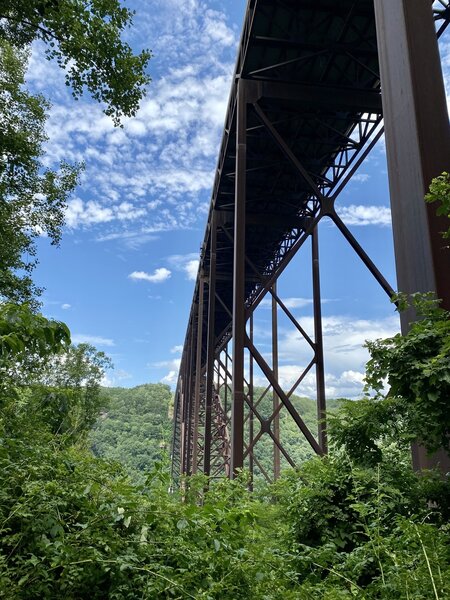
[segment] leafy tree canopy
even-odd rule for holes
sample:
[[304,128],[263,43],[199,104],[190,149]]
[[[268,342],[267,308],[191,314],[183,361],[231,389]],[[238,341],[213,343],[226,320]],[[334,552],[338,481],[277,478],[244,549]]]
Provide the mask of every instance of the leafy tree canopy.
[[72,345],[62,354],[55,354],[43,364],[40,374],[34,374],[33,397],[40,406],[43,418],[53,433],[63,433],[72,438],[78,439],[88,433],[96,421],[99,411],[105,402],[105,398],[101,397],[101,390],[100,385],[106,370],[112,368],[112,363],[105,353],[97,350],[90,344],[83,343],[76,346]]
[[136,111],[150,79],[144,72],[151,54],[145,51],[136,56],[120,36],[131,21],[132,13],[115,0],[0,0],[0,298],[16,302],[34,302],[41,291],[32,282],[31,273],[36,263],[35,238],[40,235],[48,236],[52,244],[59,244],[67,199],[76,187],[82,165],[72,165],[62,162],[57,170],[44,169],[42,164],[43,148],[47,138],[45,131],[46,113],[50,104],[40,95],[33,95],[25,88],[25,75],[30,43],[37,39],[45,41],[47,58],[56,60],[66,73],[66,83],[72,87],[73,94],[77,99],[86,87],[95,99],[106,104],[105,112],[119,125],[122,116],[132,116]]
[[105,397],[105,407],[97,421],[89,437],[92,449],[95,455],[105,459],[118,461],[127,468],[134,480],[140,482],[144,481],[156,462],[163,460],[167,453],[171,437],[173,423],[170,412],[172,405],[172,393],[168,385],[160,384],[145,384],[132,388],[103,388],[102,393]]
[[150,78],[145,72],[151,53],[146,50],[135,56],[129,45],[121,39],[121,34],[131,24],[133,12],[122,6],[119,0],[1,0],[0,5],[0,36],[18,48],[28,47],[36,38],[46,42],[46,57],[55,60],[66,71],[66,84],[72,87],[74,97],[78,99],[85,87],[95,99],[106,104],[105,112],[118,124],[122,116],[131,116],[135,114]]
[[0,247],[0,296],[15,302],[30,301],[39,291],[32,282],[30,274],[36,263],[35,239],[39,235],[46,234],[55,245],[59,242],[64,216],[64,208],[67,198],[76,185],[80,167],[62,163],[59,170],[42,169],[41,158],[43,154],[43,145],[47,139],[44,129],[48,104],[42,96],[33,96],[24,87],[24,77],[27,55],[25,50],[18,51],[8,42],[0,38]]

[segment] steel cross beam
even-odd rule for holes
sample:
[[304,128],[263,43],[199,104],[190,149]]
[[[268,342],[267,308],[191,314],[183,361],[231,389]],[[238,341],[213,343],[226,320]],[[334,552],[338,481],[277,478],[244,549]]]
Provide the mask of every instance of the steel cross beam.
[[[450,136],[436,40],[450,22],[449,1],[369,0],[333,3],[316,0],[300,0],[296,3],[272,0],[269,14],[266,0],[250,0],[247,9],[213,190],[209,216],[175,396],[172,465],[172,479],[201,470],[212,477],[224,475],[234,477],[243,467],[270,480],[279,474],[281,456],[290,465],[295,464],[283,443],[282,419],[291,418],[317,454],[326,453],[325,359],[322,338],[318,225],[325,216],[331,219],[389,297],[394,290],[336,212],[335,200],[383,134],[385,124],[398,280],[401,291],[435,290],[450,307],[450,259],[439,244],[438,231],[444,229],[431,211],[423,207],[423,195],[432,177],[449,168]],[[311,239],[314,334],[310,338],[283,303],[275,288],[278,279],[307,240]],[[288,318],[312,352],[310,363],[299,368],[299,378],[288,391],[280,385],[278,367],[278,308]],[[318,429],[313,435],[291,399],[310,371],[315,368]],[[258,349],[254,329],[254,312],[268,294],[272,302],[272,368]],[[273,444],[273,469],[262,463],[257,450],[266,438]],[[323,15],[312,28],[298,29],[304,15],[314,10]],[[263,394],[255,392],[255,369],[263,373],[268,384]],[[278,8],[291,13],[292,22],[277,26]],[[415,460],[419,467],[426,464],[419,448]],[[255,232],[263,231],[263,243],[255,245]]]

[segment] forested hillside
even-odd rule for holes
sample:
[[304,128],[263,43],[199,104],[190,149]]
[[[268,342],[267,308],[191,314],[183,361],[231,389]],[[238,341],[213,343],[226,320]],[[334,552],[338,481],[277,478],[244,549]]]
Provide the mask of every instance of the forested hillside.
[[140,474],[141,478],[152,469],[156,461],[168,456],[172,429],[172,421],[171,412],[173,395],[168,385],[158,384],[146,384],[133,388],[102,388],[101,393],[102,403],[104,407],[90,435],[90,441],[93,452],[96,456],[119,462],[126,467],[133,476]]
[[[95,456],[118,462],[125,466],[133,477],[142,482],[157,461],[169,458],[172,429],[173,394],[168,385],[160,384],[146,384],[132,388],[102,388],[100,395],[100,405],[103,407],[89,437],[92,449]],[[283,445],[296,464],[300,465],[315,455],[312,449],[286,410],[280,411],[280,434]],[[315,402],[309,398],[294,395],[290,398],[297,410],[313,433],[317,431],[317,411]],[[255,450],[258,460],[267,472],[271,472],[273,461],[273,446],[269,437],[265,436],[259,443]],[[257,407],[261,415],[271,414],[272,406],[272,393],[264,394],[264,388],[254,387],[254,398],[264,397]],[[332,415],[342,401],[330,399],[327,408]],[[255,469],[256,478],[261,474],[256,464]],[[283,461],[284,468],[289,466]]]

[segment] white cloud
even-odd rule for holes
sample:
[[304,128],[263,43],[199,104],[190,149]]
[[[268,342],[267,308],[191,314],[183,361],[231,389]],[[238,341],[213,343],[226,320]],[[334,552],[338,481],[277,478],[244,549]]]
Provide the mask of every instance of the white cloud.
[[85,343],[91,344],[95,346],[99,346],[112,347],[116,345],[113,340],[109,338],[106,338],[99,336],[83,334],[73,334],[71,337],[72,343],[76,344]]
[[170,385],[174,385],[177,381],[179,369],[181,362],[181,358],[176,358],[166,361],[162,361],[151,364],[150,367],[157,368],[162,368],[169,369],[168,373],[160,379],[161,382]]
[[177,345],[172,348],[171,348],[170,352],[173,354],[181,354],[181,353],[183,350],[183,345]]
[[[364,373],[350,370],[337,375],[327,372],[325,375],[326,398],[335,398],[339,397],[354,398],[361,397],[363,385]],[[279,375],[278,379],[281,386],[285,391],[289,391],[297,380],[301,372],[299,365],[279,365]],[[316,376],[313,368],[302,381],[299,387],[294,393],[305,397],[316,398]],[[256,384],[265,387],[268,382],[259,374],[256,379]]]
[[120,386],[124,380],[131,379],[132,375],[125,370],[119,369],[113,373],[105,374],[100,382],[101,386],[106,387],[113,387]]
[[146,232],[140,229],[133,231],[122,231],[109,233],[100,235],[95,238],[95,241],[100,242],[118,241],[119,242],[128,249],[133,250],[138,250],[143,246],[158,239],[158,236]]
[[163,383],[173,386],[176,382],[178,377],[178,370],[172,370],[159,380],[162,384]]
[[193,259],[195,260],[190,260],[184,265],[184,269],[186,273],[189,280],[196,280],[198,271],[199,264],[199,260],[197,259]]
[[[156,58],[149,64],[154,78],[135,118],[125,119],[123,129],[114,129],[109,118],[102,113],[101,107],[85,95],[76,104],[64,84],[64,73],[53,63],[42,60],[42,48],[36,47],[30,62],[28,78],[32,88],[49,95],[53,105],[47,122],[48,154],[44,159],[46,166],[53,166],[62,159],[87,162],[77,197],[70,201],[66,216],[67,226],[73,230],[83,227],[95,227],[101,230],[98,240],[103,241],[128,229],[127,224],[139,219],[141,231],[148,233],[189,228],[203,220],[213,179],[218,147],[223,126],[234,63],[237,34],[227,23],[225,11],[207,9],[201,1],[156,0],[157,11],[142,3],[132,33],[134,46],[145,46],[149,38]],[[139,236],[129,236],[120,241],[135,249],[140,246]],[[105,224],[114,224],[115,230],[104,232]],[[190,278],[194,269],[193,263],[186,272]]]
[[152,283],[161,283],[165,281],[171,277],[171,271],[164,267],[156,269],[153,274],[149,274],[143,271],[135,271],[131,273],[128,277],[133,280],[143,280]]
[[391,226],[391,212],[389,207],[383,206],[350,205],[346,207],[340,207],[337,211],[339,215],[347,225],[362,226],[370,225]]
[[[304,307],[313,304],[313,298],[288,297],[289,298],[283,298],[281,299],[286,308],[290,310]],[[262,300],[259,306],[262,308],[271,308],[272,304],[272,299],[270,295],[263,300]],[[322,299],[322,302],[326,302],[326,300]]]
[[61,305],[61,307],[63,310],[67,310],[71,308],[71,305],[67,303],[65,303]]
[[366,182],[370,179],[370,175],[368,174],[362,173],[358,173],[352,177],[352,181],[355,182],[365,183]]
[[96,224],[105,223],[115,220],[121,221],[134,220],[139,218],[147,214],[145,208],[139,208],[128,202],[122,202],[117,205],[106,206],[97,201],[93,200],[85,201],[78,197],[69,200],[66,210],[65,218],[67,226],[72,229],[84,226],[91,226]]
[[[399,321],[397,316],[376,320],[355,318],[348,316],[337,315],[323,318],[323,341],[324,347],[327,393],[328,397],[357,397],[361,395],[366,362],[370,356],[364,347],[365,341],[394,336],[399,330]],[[288,390],[298,378],[313,356],[312,349],[299,332],[293,329],[279,329],[279,378],[283,389]],[[315,374],[313,369],[305,378],[298,389],[298,394],[314,397],[316,392]],[[314,340],[314,319],[306,316],[297,320],[310,337]],[[257,330],[256,341],[263,348],[264,337]],[[259,384],[264,385],[265,380],[259,374]],[[270,363],[270,356],[266,358]]]
[[183,271],[187,275],[187,279],[195,281],[197,276],[198,271],[199,263],[198,253],[190,253],[185,255],[173,255],[168,257],[168,261],[171,266],[175,269],[179,271]]

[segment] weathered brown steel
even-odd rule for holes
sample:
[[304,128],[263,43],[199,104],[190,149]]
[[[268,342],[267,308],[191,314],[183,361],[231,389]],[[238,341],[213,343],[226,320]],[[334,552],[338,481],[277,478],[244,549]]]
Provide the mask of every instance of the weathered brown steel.
[[244,439],[244,360],[246,319],[245,318],[245,223],[246,201],[246,163],[247,141],[247,97],[246,82],[242,79],[238,82],[237,97],[236,154],[235,201],[234,236],[233,282],[233,371],[232,392],[233,396],[231,430],[231,442],[232,446],[231,459],[231,476],[235,477],[243,467]]
[[320,286],[320,274],[318,232],[317,227],[313,230],[311,237],[312,247],[312,268],[313,290],[314,326],[314,339],[316,379],[317,397],[318,433],[318,440],[323,452],[327,452],[326,412],[325,372],[322,327],[321,299]]
[[192,474],[196,474],[198,466],[199,419],[201,399],[200,395],[201,389],[201,381],[203,376],[202,371],[202,354],[203,332],[204,308],[204,278],[203,273],[200,273],[199,284],[199,297],[197,313],[197,327],[196,350],[195,380],[194,401],[194,406],[192,452]]
[[[289,465],[295,464],[280,440],[279,423],[280,411],[290,416],[316,453],[326,452],[324,350],[322,341],[319,252],[317,226],[324,216],[331,219],[388,296],[394,294],[391,286],[336,212],[334,202],[383,133],[382,106],[385,116],[396,251],[400,290],[409,291],[434,289],[448,302],[450,285],[448,256],[444,260],[438,230],[445,228],[433,217],[434,208],[423,209],[423,196],[431,177],[448,168],[450,149],[442,81],[429,0],[344,0],[332,3],[327,0],[271,1],[270,17],[264,0],[250,0],[247,8],[219,157],[199,273],[208,273],[206,290],[197,279],[175,399],[173,474],[194,472],[195,453],[206,474],[234,476],[245,465],[270,479],[279,475],[281,455]],[[303,329],[276,293],[276,281],[308,239],[312,242],[314,341]],[[300,368],[298,378],[287,392],[278,381],[277,312],[278,306],[311,348],[311,361]],[[257,348],[253,329],[254,311],[269,293],[272,304],[272,370]],[[290,399],[315,367],[318,437],[310,431]],[[273,468],[268,471],[258,458],[258,443],[269,436],[273,443]],[[442,10],[433,9],[439,34],[448,26],[450,11],[447,0],[441,0]],[[262,372],[269,385],[255,399],[254,366]],[[199,328],[200,295],[208,293],[208,315],[202,332]],[[272,414],[266,415],[262,409],[263,398],[272,393]],[[377,34],[384,92],[381,100],[377,44]],[[244,370],[246,352],[249,358],[248,382]],[[402,231],[399,224],[408,224],[409,232]],[[377,12],[377,27],[375,31],[374,1]],[[231,341],[232,361],[227,350]],[[300,25],[307,18],[308,27]],[[410,210],[411,193],[414,207]]]
[[[276,290],[276,282],[272,287],[272,359],[272,363],[274,376],[277,381],[279,377],[278,370],[278,326],[277,303],[275,298]],[[280,441],[280,426],[279,409],[280,401],[275,390],[273,390],[272,404],[273,414],[275,415],[273,419],[273,433],[276,440]],[[273,445],[273,475],[275,480],[279,478],[280,474],[280,448],[275,442]]]
[[[436,206],[425,206],[423,199],[433,178],[450,169],[450,128],[438,46],[429,0],[417,0],[413,2],[406,0],[375,0],[375,11],[379,44],[379,54],[383,92],[382,96],[392,213],[392,218],[399,290],[407,293],[435,291],[445,309],[450,310],[450,251],[442,241],[440,234],[446,227],[444,218],[435,216]],[[403,313],[402,317],[402,331],[407,331],[410,314]]]
[[[249,424],[249,433],[248,437],[249,441],[249,447],[253,448],[254,438],[254,360],[252,355],[249,356],[249,388],[248,392],[249,404],[249,412],[248,416]],[[250,474],[250,490],[254,489],[253,488],[254,458],[251,450],[248,457],[248,466]],[[254,316],[252,312],[249,321],[249,334],[250,340],[253,344],[254,336]]]
[[[450,250],[439,234],[448,226],[443,217],[436,217],[436,206],[425,205],[423,199],[433,178],[450,169],[450,127],[441,65],[432,12],[428,0],[375,0],[375,12],[378,38],[386,144],[398,285],[399,291],[409,293],[433,291],[442,301],[442,306],[450,311]],[[433,457],[428,457],[424,449],[416,445],[413,452],[413,461],[417,469],[428,468],[440,462],[446,471],[450,470],[450,459],[442,452]],[[413,311],[405,311],[401,316],[402,332],[407,333],[410,321],[416,317]]]
[[206,358],[206,383],[205,406],[205,420],[203,471],[205,475],[210,475],[211,469],[211,446],[212,424],[212,408],[214,389],[214,371],[215,349],[215,301],[216,295],[215,291],[216,281],[216,241],[217,231],[216,220],[213,213],[211,225],[210,240],[211,240],[210,261],[208,284],[208,316],[207,335]]

